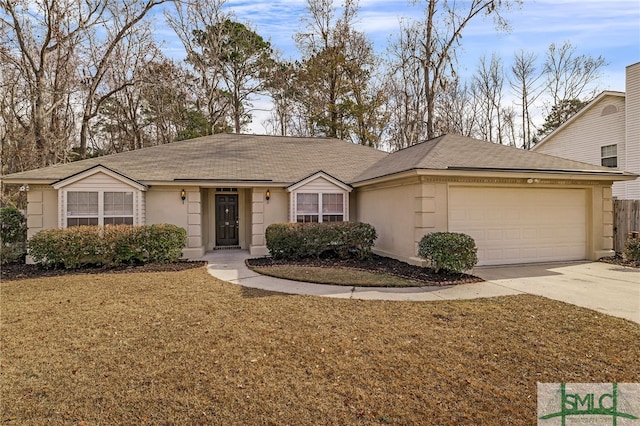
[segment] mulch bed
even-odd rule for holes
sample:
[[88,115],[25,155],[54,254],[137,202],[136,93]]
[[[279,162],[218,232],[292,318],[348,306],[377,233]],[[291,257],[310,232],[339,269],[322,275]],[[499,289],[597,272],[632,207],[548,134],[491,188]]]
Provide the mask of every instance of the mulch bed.
[[431,268],[412,265],[393,259],[376,255],[374,255],[369,259],[362,260],[352,259],[343,259],[327,258],[296,260],[298,261],[274,259],[269,257],[265,257],[250,259],[246,260],[248,267],[289,266],[287,265],[335,268],[351,268],[376,273],[382,273],[394,275],[431,286],[440,286],[473,283],[483,281],[481,278],[467,274],[450,273],[444,272],[436,273]]
[[629,267],[640,268],[640,261],[626,260],[621,256],[617,255],[615,256],[602,258],[598,261],[605,263],[614,264],[616,265]]
[[207,262],[193,261],[183,261],[174,263],[158,264],[131,265],[115,267],[84,267],[80,269],[45,269],[32,264],[14,264],[2,265],[0,272],[0,279],[3,281],[10,281],[24,279],[82,274],[106,274],[111,273],[115,274],[130,273],[159,272],[174,272],[197,268],[205,266]]

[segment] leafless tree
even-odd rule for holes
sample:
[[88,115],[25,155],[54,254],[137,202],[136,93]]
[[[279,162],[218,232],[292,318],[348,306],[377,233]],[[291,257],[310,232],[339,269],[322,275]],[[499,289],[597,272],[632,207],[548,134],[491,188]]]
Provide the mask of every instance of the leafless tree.
[[109,153],[138,149],[152,144],[146,133],[147,123],[144,116],[145,106],[142,91],[145,81],[144,75],[147,64],[154,61],[162,56],[156,45],[149,27],[145,23],[141,23],[136,30],[124,36],[120,43],[114,47],[111,63],[103,77],[96,104],[97,108],[98,124],[91,128],[90,139],[94,151]]
[[515,53],[510,75],[509,80],[510,87],[519,100],[520,115],[521,124],[520,131],[520,136],[523,148],[529,150],[533,146],[535,134],[535,129],[532,122],[531,108],[542,93],[542,86],[541,81],[542,73],[538,71],[536,66],[537,56],[533,53],[522,50]]
[[594,57],[584,54],[577,55],[575,46],[566,40],[560,47],[552,43],[547,51],[543,69],[546,80],[546,94],[549,100],[546,105],[546,113],[550,114],[553,110],[560,111],[560,103],[572,100],[578,100],[583,101],[588,100],[596,94],[598,89],[594,84],[599,79],[601,68],[607,64],[603,56]]
[[504,78],[502,62],[498,56],[494,54],[488,63],[485,56],[481,57],[477,70],[474,76],[474,86],[476,89],[476,94],[480,107],[481,119],[479,125],[480,137],[485,140],[504,144],[502,112],[502,97]]
[[3,47],[0,51],[0,63],[3,70],[3,78],[11,76],[13,87],[7,88],[10,101],[5,106],[4,112],[12,114],[12,118],[6,117],[16,134],[5,134],[5,141],[21,151],[21,156],[30,150],[35,155],[20,167],[40,167],[63,160],[73,141],[72,137],[74,122],[70,99],[77,87],[78,81],[76,73],[78,48],[85,40],[85,30],[100,23],[106,6],[102,1],[82,0],[49,0],[38,2],[0,0],[1,43]]
[[294,127],[292,120],[294,119],[296,92],[296,80],[298,71],[295,63],[280,59],[276,59],[271,73],[266,84],[266,89],[273,103],[273,107],[271,116],[265,124],[272,127],[272,133],[284,136],[291,135]]
[[82,75],[84,85],[83,106],[80,134],[79,154],[82,159],[86,156],[91,122],[99,113],[101,105],[116,93],[135,83],[129,78],[117,85],[109,87],[106,83],[107,76],[118,66],[117,54],[130,53],[135,56],[140,53],[129,52],[131,45],[127,44],[130,40],[145,39],[148,31],[147,27],[140,25],[143,20],[153,8],[170,0],[102,0],[106,2],[101,14],[101,18],[106,25],[100,29],[92,26],[87,27],[88,50],[84,51]]
[[333,0],[308,0],[308,13],[305,19],[306,27],[296,35],[296,40],[303,57],[297,75],[296,101],[299,105],[299,111],[306,119],[306,128],[302,132],[312,135],[317,134],[340,138],[364,145],[377,146],[380,142],[386,118],[385,106],[386,102],[384,87],[376,85],[378,66],[378,60],[373,51],[373,46],[363,33],[355,30],[354,25],[357,19],[358,5],[356,0],[344,0],[340,7],[336,7]]
[[[455,79],[456,52],[464,30],[469,22],[481,16],[492,17],[497,28],[506,30],[508,26],[502,13],[513,5],[521,3],[521,0],[471,0],[462,2],[443,0],[416,0],[416,3],[425,3],[425,16],[423,20],[405,23],[402,27],[399,37],[391,50],[395,57],[393,61],[396,65],[391,67],[393,79],[401,81],[411,79],[413,87],[409,90],[397,91],[393,94],[400,98],[395,102],[397,106],[406,111],[401,117],[409,127],[399,143],[403,145],[411,144],[425,137],[429,139],[435,137],[436,107],[439,96],[447,90],[447,86]],[[414,96],[420,96],[419,102],[410,98]],[[402,127],[403,122],[395,124],[396,129]],[[405,84],[399,83],[400,88],[407,88]]]
[[[194,0],[178,4],[175,11],[165,14],[170,27],[174,30],[184,47],[187,54],[186,61],[191,65],[195,78],[195,86],[196,110],[203,111],[213,131],[225,131],[229,126],[229,113],[230,99],[222,91],[222,74],[217,61],[222,55],[223,28],[220,24],[231,17],[230,13],[223,8],[227,0]],[[193,34],[206,34],[206,43],[202,40],[198,41]]]
[[475,137],[478,131],[479,119],[481,116],[479,109],[480,105],[476,96],[474,96],[475,90],[470,84],[462,83],[457,78],[448,86],[447,91],[442,94],[437,105],[436,114],[437,120],[435,124],[437,133],[441,134],[454,133],[469,137]]

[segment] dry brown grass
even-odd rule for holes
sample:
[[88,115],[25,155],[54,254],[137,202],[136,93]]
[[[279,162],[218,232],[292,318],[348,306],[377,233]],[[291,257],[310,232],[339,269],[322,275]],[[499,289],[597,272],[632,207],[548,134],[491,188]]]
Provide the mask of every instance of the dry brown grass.
[[276,294],[241,287],[215,280],[202,269],[178,272],[69,276],[6,282],[1,285],[1,348],[0,421],[4,424],[295,424],[535,424],[536,382],[639,382],[640,326],[624,320],[535,296],[517,296],[480,300],[418,303],[348,300]]

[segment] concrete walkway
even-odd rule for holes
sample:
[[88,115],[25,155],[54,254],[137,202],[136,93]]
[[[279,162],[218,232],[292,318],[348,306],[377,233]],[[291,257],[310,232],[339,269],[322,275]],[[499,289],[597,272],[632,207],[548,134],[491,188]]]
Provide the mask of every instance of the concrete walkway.
[[403,288],[382,288],[339,286],[307,283],[280,279],[257,274],[246,267],[245,260],[251,257],[246,250],[223,250],[209,253],[202,260],[208,261],[208,272],[216,278],[243,286],[284,293],[373,300],[426,301],[468,299],[523,294],[538,295],[585,307],[640,323],[640,270],[595,262],[545,264],[499,267],[477,267],[474,273],[486,282],[441,287],[431,286]]

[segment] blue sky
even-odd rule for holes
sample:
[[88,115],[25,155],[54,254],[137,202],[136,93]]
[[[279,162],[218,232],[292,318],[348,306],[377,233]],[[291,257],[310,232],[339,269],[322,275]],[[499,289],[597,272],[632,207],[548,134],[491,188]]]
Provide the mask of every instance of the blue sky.
[[[511,26],[511,32],[497,32],[491,19],[477,18],[468,25],[463,34],[458,70],[461,75],[468,75],[475,69],[482,54],[488,57],[495,52],[503,58],[506,67],[514,53],[521,49],[538,53],[541,59],[550,43],[561,44],[567,40],[577,47],[577,53],[595,56],[603,55],[608,64],[604,67],[598,89],[624,91],[624,71],[626,66],[640,61],[640,0],[524,0],[522,7],[514,7],[506,14]],[[240,22],[249,23],[254,30],[267,39],[288,59],[297,59],[299,55],[292,36],[302,28],[306,2],[301,0],[228,0],[227,4]],[[409,0],[360,0],[360,7],[358,28],[366,33],[379,53],[383,53],[399,28],[399,21],[402,17],[417,18],[423,17],[423,4],[413,5]],[[166,54],[179,59],[184,57],[183,48],[167,28],[158,31],[158,38],[164,41]]]

